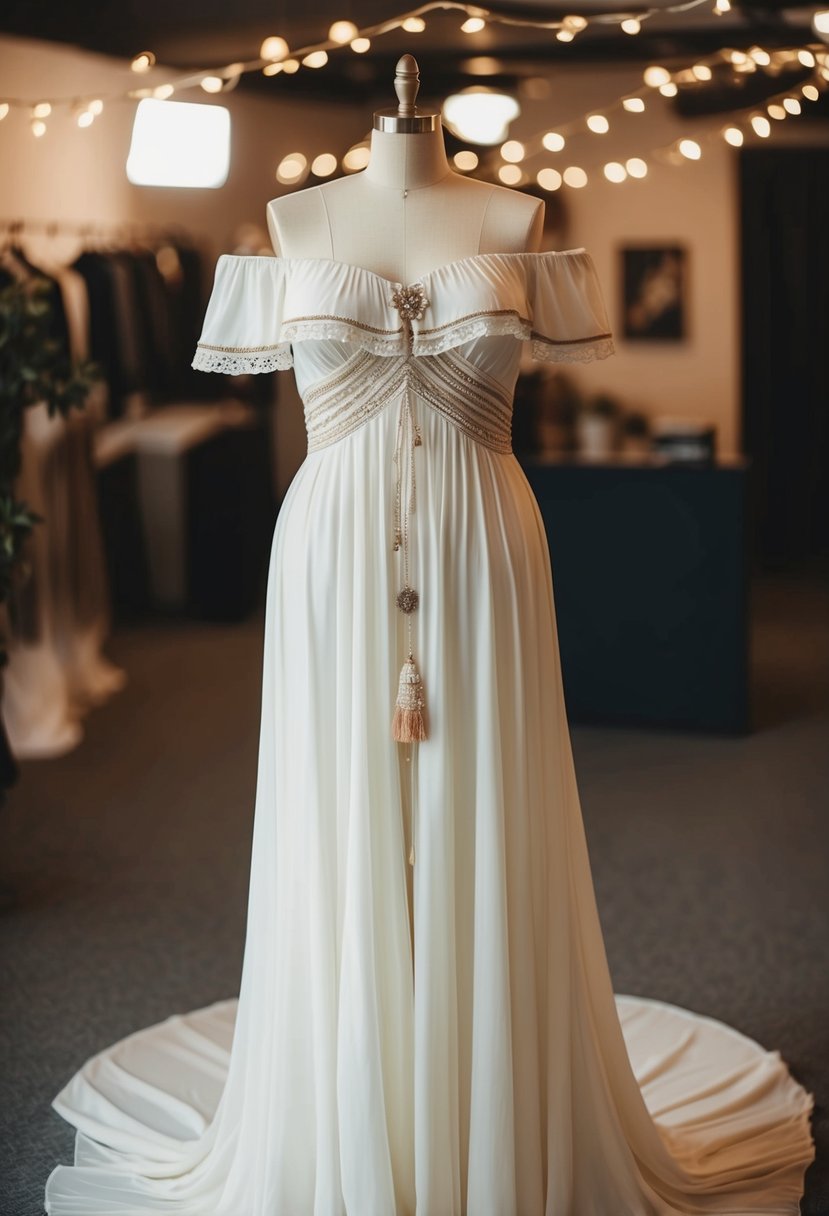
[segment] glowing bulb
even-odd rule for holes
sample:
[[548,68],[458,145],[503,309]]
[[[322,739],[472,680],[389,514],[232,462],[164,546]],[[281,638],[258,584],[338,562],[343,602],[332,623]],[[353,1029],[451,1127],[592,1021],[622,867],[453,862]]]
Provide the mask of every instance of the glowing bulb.
[[412,33],[420,33],[425,30],[426,24],[422,17],[407,17],[402,23],[401,27],[405,32]]
[[223,85],[223,81],[221,77],[215,76],[204,76],[201,81],[201,86],[204,91],[211,94],[215,94],[221,92]]
[[513,163],[519,162],[524,158],[525,152],[524,145],[519,141],[515,140],[511,140],[506,142],[501,146],[500,153],[504,160]]
[[364,169],[368,165],[370,157],[370,151],[367,145],[356,145],[347,151],[343,158],[343,166],[347,171],[352,171]]
[[578,32],[586,28],[588,23],[586,19],[580,15],[566,15],[563,19],[563,23],[565,28],[575,32]]
[[498,171],[498,175],[501,181],[507,185],[516,185],[521,181],[522,173],[519,167],[514,164],[507,164],[500,167]]
[[47,102],[42,102],[34,105],[31,112],[33,117],[38,118],[46,118],[51,112],[51,104]]
[[481,32],[485,27],[485,21],[479,17],[470,17],[460,26],[463,33],[470,34]]
[[300,69],[300,61],[295,58],[291,57],[281,61],[281,66],[284,73],[289,74],[294,74]]
[[798,99],[791,97],[786,97],[783,101],[783,105],[785,109],[789,114],[798,115],[802,112],[801,106]]
[[462,150],[454,155],[453,160],[456,167],[463,172],[467,172],[475,169],[478,165],[479,159],[476,153],[470,150]]
[[93,99],[88,102],[87,108],[95,117],[101,114],[104,108],[104,102],[100,99]]
[[659,86],[659,91],[661,95],[668,97],[673,97],[677,95],[678,87],[672,80]]
[[641,29],[641,25],[638,19],[634,18],[629,18],[622,21],[620,27],[625,34],[634,35],[639,33]]
[[355,53],[360,54],[366,53],[370,49],[371,43],[370,39],[366,37],[359,37],[352,40],[350,44],[351,48]]
[[815,85],[807,84],[801,87],[801,91],[802,95],[811,101],[817,101],[819,96],[819,92]]
[[762,66],[767,66],[771,61],[771,56],[763,49],[759,47],[753,47],[749,49],[748,54],[755,64]]
[[326,177],[335,172],[338,163],[337,157],[330,153],[322,153],[315,157],[311,167],[313,174],[319,177]]
[[640,179],[646,177],[648,169],[646,163],[643,159],[634,157],[627,160],[625,164],[628,173],[631,177]]
[[557,152],[562,150],[565,146],[565,138],[557,132],[550,131],[545,133],[542,139],[542,144],[545,149],[552,152]]
[[568,166],[565,170],[563,176],[564,183],[573,188],[581,188],[586,186],[588,178],[585,170],[577,166]]
[[0,121],[2,121],[7,115],[9,113],[10,107],[8,103],[0,103]]
[[589,129],[595,133],[607,133],[609,129],[609,120],[603,115],[597,114],[587,116],[586,123]]
[[693,77],[700,81],[710,81],[712,78],[712,72],[710,67],[705,64],[698,64],[693,66],[692,71]]
[[691,139],[686,138],[679,141],[678,145],[678,149],[682,156],[690,160],[698,160],[701,156],[701,147],[697,142]]
[[561,29],[557,31],[556,36],[557,40],[564,42],[571,42],[575,36],[572,31],[565,29]]
[[730,11],[731,9],[731,5],[730,0],[715,0],[714,11],[715,15],[720,16]]
[[643,80],[645,84],[651,87],[657,87],[670,81],[670,73],[666,68],[659,66],[648,66],[643,73]]
[[815,33],[819,35],[829,34],[829,10],[814,12],[812,19],[812,27]]
[[95,116],[88,110],[83,110],[77,116],[77,125],[81,128],[85,128],[91,125]]
[[340,45],[344,45],[350,42],[357,37],[359,32],[357,27],[353,22],[346,20],[340,20],[333,23],[330,27],[328,32],[328,36],[330,40]]
[[778,121],[783,120],[787,117],[787,112],[783,105],[772,103],[767,106],[767,112],[770,117]]
[[731,53],[730,58],[733,65],[745,64],[747,57],[744,52],[737,50],[733,50]]
[[627,176],[627,170],[620,162],[608,162],[604,167],[603,172],[608,181],[615,183],[619,183],[625,180]]
[[635,97],[631,97],[623,99],[623,108],[627,111],[635,113],[639,113],[645,111],[645,102],[643,98]]
[[260,58],[266,60],[276,60],[284,58],[289,54],[289,47],[287,42],[284,38],[277,36],[270,36],[265,38],[260,47]]
[[813,68],[815,65],[815,58],[813,53],[805,48],[798,51],[797,58],[801,65],[806,67]]
[[165,84],[159,86],[153,90],[153,96],[158,99],[165,100],[172,96],[175,90],[173,84]]
[[546,190],[551,191],[558,190],[562,184],[562,175],[555,169],[549,167],[541,169],[538,173],[536,179],[539,186]]
[[38,138],[44,135],[47,129],[45,122],[39,119],[34,119],[31,124],[32,134]]
[[736,127],[727,127],[723,133],[726,142],[735,147],[743,146],[744,138],[742,130]]
[[303,57],[302,62],[305,66],[314,69],[323,67],[328,61],[328,55],[326,51],[322,50],[314,51]]
[[307,159],[300,151],[286,155],[280,162],[276,171],[276,179],[283,184],[294,184],[304,177],[307,171]]
[[145,51],[136,55],[132,60],[130,65],[132,72],[141,73],[148,71],[156,62],[154,54],[149,51]]
[[762,115],[753,115],[750,121],[755,133],[764,139],[770,135],[771,127],[767,118]]

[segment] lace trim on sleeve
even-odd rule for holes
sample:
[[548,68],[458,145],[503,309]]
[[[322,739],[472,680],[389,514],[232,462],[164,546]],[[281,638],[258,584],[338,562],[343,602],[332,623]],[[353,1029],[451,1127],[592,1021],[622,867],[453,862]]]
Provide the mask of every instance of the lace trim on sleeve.
[[531,352],[534,360],[546,362],[560,362],[583,363],[606,358],[615,353],[615,345],[611,335],[600,335],[582,340],[559,344],[547,338],[533,335]]
[[290,344],[285,343],[262,351],[246,350],[242,348],[220,348],[199,344],[191,365],[196,370],[234,376],[244,374],[259,374],[288,369],[294,366]]

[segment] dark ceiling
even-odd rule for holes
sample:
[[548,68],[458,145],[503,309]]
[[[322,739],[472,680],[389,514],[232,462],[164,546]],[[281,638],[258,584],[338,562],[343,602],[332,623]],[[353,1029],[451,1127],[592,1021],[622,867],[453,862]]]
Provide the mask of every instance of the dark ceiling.
[[[237,87],[277,96],[287,89],[292,97],[349,99],[362,104],[389,104],[395,62],[405,50],[416,54],[424,83],[421,101],[441,96],[466,85],[483,82],[509,87],[525,77],[554,72],[556,63],[605,63],[630,59],[659,61],[710,54],[724,46],[744,49],[756,43],[768,48],[814,42],[809,20],[814,7],[787,0],[750,0],[718,18],[711,1],[681,13],[661,13],[643,23],[641,34],[631,38],[613,25],[593,24],[568,45],[557,41],[552,32],[491,23],[480,34],[466,35],[459,29],[465,14],[455,10],[428,14],[426,31],[420,35],[397,31],[374,39],[370,53],[362,57],[345,48],[331,55],[324,71],[303,70],[288,79],[251,72],[243,75]],[[363,29],[413,7],[415,0],[401,0],[400,6],[374,0],[310,0],[303,5],[276,0],[126,0],[117,4],[100,0],[70,5],[64,0],[6,0],[0,9],[0,31],[65,43],[127,59],[145,48],[153,51],[159,63],[177,70],[203,69],[256,58],[263,37],[279,33],[294,49],[325,40],[331,21],[347,18]],[[573,11],[587,16],[616,8],[612,0],[578,0],[556,6],[527,0],[522,3],[498,0],[487,7],[507,15],[555,19]],[[707,108],[728,109],[733,103],[726,90],[720,99],[712,88],[705,90]],[[780,84],[758,78],[746,88],[774,93]],[[480,58],[492,59],[482,77]]]

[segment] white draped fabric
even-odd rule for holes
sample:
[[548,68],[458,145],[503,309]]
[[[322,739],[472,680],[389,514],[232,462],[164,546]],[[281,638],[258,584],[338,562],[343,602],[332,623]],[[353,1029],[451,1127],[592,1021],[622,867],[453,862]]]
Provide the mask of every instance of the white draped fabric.
[[[283,501],[273,539],[267,601],[261,731],[246,945],[240,997],[146,1028],[88,1061],[54,1100],[57,1111],[78,1128],[75,1166],[57,1166],[47,1181],[46,1207],[55,1216],[542,1216],[662,1216],[798,1212],[805,1168],[812,1159],[811,1099],[779,1057],[721,1023],[660,1002],[613,992],[592,883],[562,691],[549,552],[538,504],[509,443],[509,414],[523,338],[539,360],[586,359],[612,354],[613,343],[591,255],[579,249],[540,254],[483,254],[446,264],[409,286],[410,316],[398,305],[407,286],[329,259],[220,258],[194,367],[235,373],[293,366],[304,404],[310,448]],[[408,744],[393,739],[391,726],[400,666],[412,648],[424,684],[426,737]],[[420,604],[408,615],[397,606],[405,556]],[[407,544],[395,548],[401,495]]]

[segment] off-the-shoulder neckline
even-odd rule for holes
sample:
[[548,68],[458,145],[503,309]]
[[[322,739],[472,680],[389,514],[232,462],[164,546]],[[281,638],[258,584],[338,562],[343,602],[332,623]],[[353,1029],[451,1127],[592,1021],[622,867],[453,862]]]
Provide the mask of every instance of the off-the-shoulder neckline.
[[[436,275],[468,264],[481,262],[487,259],[554,259],[576,254],[587,254],[586,247],[577,247],[572,249],[557,251],[548,251],[482,252],[455,259],[425,272],[412,281],[419,283],[432,278]],[[394,280],[360,265],[323,257],[299,257],[222,254],[221,258],[230,258],[238,260],[254,260],[286,266],[292,264],[320,264],[363,274],[389,287],[400,287],[405,285],[399,280]]]

